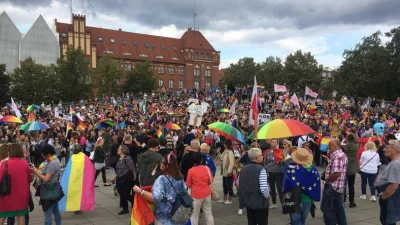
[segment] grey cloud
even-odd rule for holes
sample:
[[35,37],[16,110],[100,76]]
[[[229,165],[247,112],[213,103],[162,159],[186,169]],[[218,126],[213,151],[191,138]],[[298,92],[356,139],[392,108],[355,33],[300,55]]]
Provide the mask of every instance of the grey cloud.
[[51,4],[52,0],[0,0],[0,4],[2,2],[7,2],[12,4],[16,6],[23,7],[30,7],[45,6]]

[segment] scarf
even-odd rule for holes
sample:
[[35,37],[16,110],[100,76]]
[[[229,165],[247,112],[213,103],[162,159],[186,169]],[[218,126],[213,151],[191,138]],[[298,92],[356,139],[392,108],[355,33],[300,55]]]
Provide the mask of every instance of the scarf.
[[57,157],[58,156],[54,155],[50,157],[40,164],[38,168],[39,171],[43,176],[44,172],[45,171],[43,171],[49,163]]

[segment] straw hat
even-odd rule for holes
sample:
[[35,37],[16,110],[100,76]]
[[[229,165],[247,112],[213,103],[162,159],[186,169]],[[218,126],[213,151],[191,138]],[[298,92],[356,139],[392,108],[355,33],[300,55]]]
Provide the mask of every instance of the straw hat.
[[313,158],[313,157],[310,152],[306,149],[302,148],[297,148],[297,150],[292,153],[291,156],[292,159],[295,163],[303,165],[312,164]]

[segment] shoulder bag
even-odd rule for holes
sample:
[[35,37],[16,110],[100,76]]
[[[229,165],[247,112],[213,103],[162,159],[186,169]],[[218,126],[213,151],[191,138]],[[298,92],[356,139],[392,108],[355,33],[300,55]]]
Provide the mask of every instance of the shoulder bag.
[[40,199],[46,201],[52,201],[61,199],[64,195],[61,186],[59,182],[55,182],[53,183],[49,183],[41,184],[40,187]]
[[360,167],[359,173],[361,173],[361,169],[368,164],[371,160],[375,158],[375,156],[379,153],[375,152],[377,153],[363,165]]
[[174,203],[172,205],[171,216],[172,214],[172,220],[174,224],[180,224],[188,222],[193,212],[193,200],[186,190],[184,188],[180,188],[178,192],[175,188],[170,180],[167,176],[165,176],[169,182],[171,187],[172,187],[176,194],[176,198]]
[[210,182],[211,194],[211,199],[212,201],[216,201],[219,200],[219,196],[218,192],[216,192],[212,184],[212,180],[210,170],[206,165],[206,167],[209,177]]
[[8,172],[8,160],[6,160],[5,163],[5,172],[3,177],[0,183],[0,196],[4,196],[9,194],[11,189],[11,177],[9,173]]

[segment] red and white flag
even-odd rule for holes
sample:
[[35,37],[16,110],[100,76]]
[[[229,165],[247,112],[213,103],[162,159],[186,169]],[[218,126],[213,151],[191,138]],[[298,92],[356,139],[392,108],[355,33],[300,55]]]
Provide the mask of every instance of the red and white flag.
[[11,100],[11,108],[13,112],[14,110],[16,117],[21,118],[22,116],[18,108],[13,99],[12,97]]
[[309,88],[306,86],[305,95],[307,95],[314,98],[317,98],[318,94],[314,92]]
[[[254,125],[255,129],[255,134],[257,130],[256,127],[256,125],[258,129],[258,104],[257,105],[258,97],[257,86],[256,77],[254,77],[254,85],[251,100],[250,111],[249,120],[249,124]],[[254,136],[255,138],[257,137],[255,136]]]
[[287,89],[284,85],[280,85],[274,84],[274,92],[287,92]]
[[296,106],[300,108],[300,106],[298,98],[296,94],[294,93],[291,98],[290,101],[291,102]]

